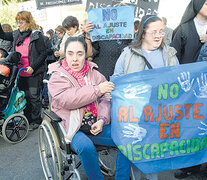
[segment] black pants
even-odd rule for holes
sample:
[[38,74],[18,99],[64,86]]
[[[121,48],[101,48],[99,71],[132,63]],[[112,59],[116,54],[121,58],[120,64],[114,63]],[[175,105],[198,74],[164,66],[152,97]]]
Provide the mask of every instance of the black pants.
[[36,75],[38,76],[24,77],[20,77],[19,80],[18,85],[19,89],[24,91],[26,97],[27,103],[26,107],[24,111],[24,114],[27,118],[29,122],[29,123],[33,122],[37,124],[41,124],[42,120],[41,116],[41,112],[42,106],[40,98],[41,98],[42,82],[42,76],[40,75]]
[[200,170],[201,165],[198,165],[190,167],[186,168],[184,168],[180,169],[184,172],[187,172],[198,173]]

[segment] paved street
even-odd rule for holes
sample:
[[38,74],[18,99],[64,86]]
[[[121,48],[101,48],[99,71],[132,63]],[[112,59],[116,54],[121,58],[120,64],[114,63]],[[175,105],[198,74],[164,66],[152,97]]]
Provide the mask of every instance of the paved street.
[[[44,175],[42,170],[39,156],[38,145],[38,130],[34,130],[36,131],[29,132],[28,136],[23,142],[16,144],[10,144],[4,141],[4,140],[1,136],[0,139],[0,180],[44,180]],[[159,174],[159,180],[176,180],[173,176],[173,171],[168,171],[160,173]],[[197,175],[184,179],[185,180],[207,180],[207,177],[204,177],[202,172],[198,175]],[[87,179],[84,174],[82,168],[79,170],[81,171],[81,175],[83,180],[87,180]],[[114,180],[114,178],[104,178],[107,180]],[[145,178],[143,176],[142,180]]]

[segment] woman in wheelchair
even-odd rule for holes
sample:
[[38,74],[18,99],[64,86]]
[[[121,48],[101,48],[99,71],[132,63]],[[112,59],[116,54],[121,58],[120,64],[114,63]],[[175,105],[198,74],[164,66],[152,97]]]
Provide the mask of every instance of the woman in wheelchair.
[[[110,108],[111,107],[110,102],[105,99],[104,94],[109,93],[114,89],[114,83],[106,81],[105,77],[93,68],[98,66],[97,65],[86,60],[87,45],[82,37],[69,37],[65,44],[65,52],[66,58],[54,63],[50,64],[48,72],[52,74],[48,84],[48,89],[52,99],[51,107],[52,111],[62,119],[62,123],[67,133],[65,140],[70,144],[73,151],[77,153],[79,157],[86,176],[90,179],[100,180],[104,178],[101,172],[97,157],[97,153],[94,144],[113,146],[115,146],[111,138],[110,131]],[[119,173],[124,173],[123,171],[119,171]]]

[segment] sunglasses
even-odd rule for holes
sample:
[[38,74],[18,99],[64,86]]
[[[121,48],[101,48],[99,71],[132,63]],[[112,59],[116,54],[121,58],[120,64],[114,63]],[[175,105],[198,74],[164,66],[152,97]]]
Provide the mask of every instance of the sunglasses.
[[27,22],[25,21],[16,21],[17,26],[18,25],[21,25]]

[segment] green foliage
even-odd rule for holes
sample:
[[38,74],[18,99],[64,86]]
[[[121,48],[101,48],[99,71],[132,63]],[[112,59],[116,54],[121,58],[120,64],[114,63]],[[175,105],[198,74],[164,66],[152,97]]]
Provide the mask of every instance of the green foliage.
[[29,0],[2,0],[3,5],[8,5],[10,3],[14,1],[17,2],[24,2]]
[[8,3],[7,5],[3,5],[0,10],[0,23],[3,24],[10,24],[12,26],[13,30],[17,29],[17,27],[15,21],[15,17],[17,13],[19,10],[18,6],[16,1],[12,0],[14,1]]
[[3,24],[10,24],[12,26],[13,30],[16,30],[17,28],[17,26],[15,22],[15,17],[18,11],[19,11],[18,2],[23,2],[28,0],[3,0],[2,2],[3,6],[1,7],[0,8],[0,23]]

